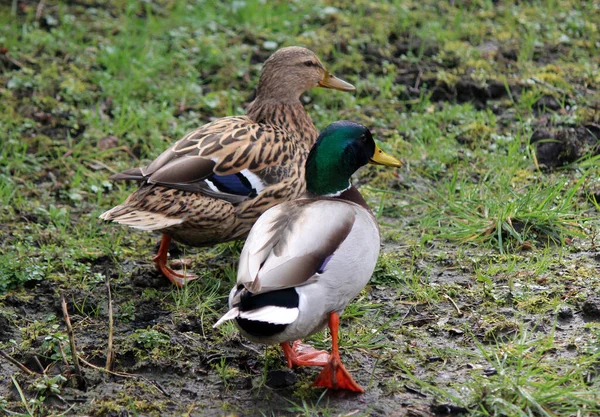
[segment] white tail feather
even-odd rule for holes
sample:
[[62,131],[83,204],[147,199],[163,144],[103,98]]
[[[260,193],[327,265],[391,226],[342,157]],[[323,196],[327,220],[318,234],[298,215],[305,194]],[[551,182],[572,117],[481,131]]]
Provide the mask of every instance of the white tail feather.
[[230,310],[217,321],[213,326],[213,328],[215,328],[219,326],[226,321],[236,318],[239,314],[240,313],[239,308],[235,307]]

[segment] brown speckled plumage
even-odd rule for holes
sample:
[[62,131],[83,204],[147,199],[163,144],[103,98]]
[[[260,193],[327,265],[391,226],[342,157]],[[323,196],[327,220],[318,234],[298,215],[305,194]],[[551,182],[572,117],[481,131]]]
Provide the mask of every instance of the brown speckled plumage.
[[[298,197],[305,192],[304,163],[318,133],[310,117],[299,100],[301,93],[319,85],[349,91],[354,88],[330,75],[312,52],[304,48],[290,47],[277,51],[264,64],[255,100],[248,106],[247,115],[220,118],[187,134],[145,167],[127,170],[113,176],[113,180],[135,180],[141,182],[140,188],[129,196],[125,202],[102,214],[101,218],[144,230],[158,231],[186,244],[194,246],[204,246],[245,237],[256,220],[265,210],[281,202]],[[220,192],[204,180],[214,174],[221,176],[242,173],[256,176],[264,187],[255,195],[241,195]]]

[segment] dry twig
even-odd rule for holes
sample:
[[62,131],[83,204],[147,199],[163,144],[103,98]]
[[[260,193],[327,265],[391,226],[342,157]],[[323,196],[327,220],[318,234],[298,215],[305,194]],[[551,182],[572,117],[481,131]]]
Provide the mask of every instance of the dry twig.
[[64,363],[67,374],[67,378],[70,374],[70,366],[61,342],[58,346]]
[[11,363],[19,368],[27,374],[29,375],[33,375],[35,373],[32,371],[24,365],[13,358],[6,353],[4,351],[0,350],[0,356],[4,357],[5,359]]
[[45,6],[45,0],[41,0],[38,4],[36,10],[36,12],[35,19],[38,20],[41,18],[42,13]]
[[95,365],[89,362],[82,358],[78,359],[85,365],[89,367],[99,371],[108,373],[108,374],[120,377],[127,378],[134,378],[142,380],[152,386],[161,393],[166,396],[170,396],[170,394],[157,382],[151,380],[143,376],[129,373],[112,371]]
[[85,386],[85,380],[79,363],[76,346],[74,334],[70,319],[68,312],[67,305],[66,301],[63,294],[61,297],[61,303],[63,314],[64,320],[67,328],[67,332],[70,342],[71,352],[76,373],[79,380],[80,386]]
[[41,371],[42,374],[45,374],[45,369],[42,365],[37,355],[33,355],[33,359],[36,363],[38,367]]
[[444,297],[451,302],[451,303],[457,312],[457,315],[460,317],[464,316],[463,315],[463,313],[455,302],[451,297],[446,294],[445,293]]
[[106,284],[108,296],[108,313],[109,317],[108,330],[108,341],[106,361],[105,369],[109,371],[112,369],[112,365],[114,361],[113,332],[114,321],[113,316],[113,311],[112,298],[110,284],[110,279],[107,271],[106,275]]

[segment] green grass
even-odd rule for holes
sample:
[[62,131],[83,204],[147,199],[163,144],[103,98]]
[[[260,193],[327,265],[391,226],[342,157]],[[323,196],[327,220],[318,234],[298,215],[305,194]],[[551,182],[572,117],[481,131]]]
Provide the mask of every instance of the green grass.
[[[442,190],[434,190],[430,200],[421,202],[429,206],[429,215],[423,219],[423,229],[444,238],[462,243],[474,241],[483,244],[491,241],[501,253],[510,245],[513,249],[531,245],[531,241],[538,242],[542,245],[552,243],[562,244],[567,237],[585,236],[578,227],[589,218],[582,210],[576,197],[585,179],[585,175],[574,184],[542,180],[538,183],[528,184],[517,190],[512,184],[513,175],[505,177],[503,172],[498,172],[499,178],[494,182],[496,186],[490,187],[486,177],[481,182],[459,181],[456,172],[451,182],[444,184]],[[496,175],[497,171],[488,173],[488,176]]]
[[503,343],[492,349],[480,348],[485,358],[497,373],[489,378],[476,378],[475,383],[480,382],[480,389],[473,389],[471,402],[476,405],[475,415],[487,416],[502,413],[513,415],[530,415],[526,410],[545,416],[598,412],[598,392],[590,385],[596,379],[595,375],[589,373],[590,366],[595,366],[598,360],[598,353],[592,353],[583,360],[570,358],[557,361],[547,354],[562,344],[555,339],[554,333],[541,337],[534,337],[525,330],[521,330],[510,343]]
[[[454,400],[470,411],[468,415],[479,416],[509,415],[519,416],[538,415],[543,416],[583,414],[592,414],[598,412],[598,393],[592,386],[597,376],[589,373],[589,367],[597,364],[598,358],[596,348],[583,361],[579,358],[568,358],[558,361],[553,360],[551,352],[559,348],[565,349],[564,343],[556,340],[553,332],[544,336],[536,337],[522,327],[511,339],[504,342],[497,342],[488,346],[475,341],[479,351],[470,358],[476,363],[470,365],[473,380],[464,387],[470,395],[461,399],[437,387],[435,382],[429,383],[418,378],[407,369],[404,369],[413,383],[441,398]],[[459,354],[466,354],[463,352],[452,352],[450,357]]]
[[[250,412],[243,405],[259,401],[255,415],[358,415],[403,413],[402,402],[425,414],[433,412],[430,404],[449,404],[467,409],[469,415],[546,416],[598,414],[598,321],[581,310],[600,290],[595,255],[598,237],[598,156],[594,155],[600,121],[599,99],[600,10],[595,2],[556,0],[523,2],[461,1],[318,2],[245,0],[237,2],[134,0],[52,2],[11,2],[0,6],[0,320],[11,331],[0,334],[0,348],[21,361],[36,354],[55,372],[31,377],[0,372],[0,410],[25,415],[59,415],[72,407],[77,414],[185,414],[197,408],[221,414]],[[396,171],[367,167],[355,179],[379,220],[383,239],[382,255],[371,282],[343,315],[340,345],[345,363],[373,397],[343,400],[309,388],[317,370],[294,370],[299,381],[280,391],[266,386],[267,373],[284,367],[277,347],[263,351],[240,338],[230,322],[214,331],[211,326],[225,310],[227,296],[235,278],[241,244],[231,243],[203,249],[185,248],[173,258],[185,258],[201,279],[181,290],[165,287],[152,271],[156,236],[100,222],[97,215],[125,199],[134,187],[106,180],[112,173],[149,162],[181,135],[213,118],[242,113],[256,85],[261,63],[278,47],[301,44],[314,50],[329,70],[357,86],[355,95],[319,89],[305,95],[306,108],[320,130],[335,119],[352,119],[368,125],[384,150],[402,158],[406,166]],[[191,383],[201,388],[196,398],[181,394],[181,403],[173,406],[147,381],[118,380],[120,395],[102,395],[94,405],[57,399],[54,391],[72,383],[51,379],[66,374],[60,350],[71,352],[57,301],[62,292],[68,301],[82,356],[103,364],[107,330],[106,280],[111,284],[115,317],[116,371],[144,373],[160,381],[160,374],[184,375],[162,385],[177,394]],[[552,145],[562,133],[578,144],[571,158],[555,167],[542,164],[532,134],[547,130]],[[330,337],[326,331],[309,339],[319,348],[329,349]],[[573,318],[556,319],[561,308],[572,310]]]

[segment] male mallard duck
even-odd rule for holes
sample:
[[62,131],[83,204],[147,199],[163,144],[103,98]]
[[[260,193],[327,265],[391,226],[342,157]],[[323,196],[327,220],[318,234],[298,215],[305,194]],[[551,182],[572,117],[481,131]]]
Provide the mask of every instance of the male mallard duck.
[[[365,287],[375,267],[380,248],[380,237],[377,222],[361,195],[350,183],[350,177],[358,168],[368,163],[400,167],[400,161],[382,152],[375,144],[369,129],[359,124],[341,120],[330,125],[320,134],[306,161],[307,198],[285,202],[266,211],[253,226],[241,254],[236,284],[229,296],[230,309],[213,327],[233,318],[242,335],[255,342],[270,344],[281,344],[289,366],[325,366],[313,385],[335,389],[345,389],[360,392],[364,391],[352,378],[341,363],[338,348],[338,334],[339,316],[350,301]],[[303,338],[322,330],[328,322],[332,338],[332,352],[327,359],[326,353],[295,342],[291,347],[288,342]]]
[[139,189],[130,195],[125,202],[102,214],[101,219],[110,220],[142,230],[157,231],[163,234],[159,250],[154,259],[157,268],[175,285],[180,286],[197,276],[173,270],[166,265],[170,238],[192,246],[204,246],[244,238],[258,217],[267,209],[281,202],[299,197],[305,191],[304,164],[308,153],[318,133],[300,101],[300,94],[317,86],[345,91],[355,91],[354,86],[330,74],[313,52],[302,47],[287,47],[276,51],[264,64],[258,86],[255,100],[249,104],[246,116],[223,117],[207,124],[187,134],[160,155],[146,167],[130,169],[112,176],[112,180],[133,180],[142,182]]

